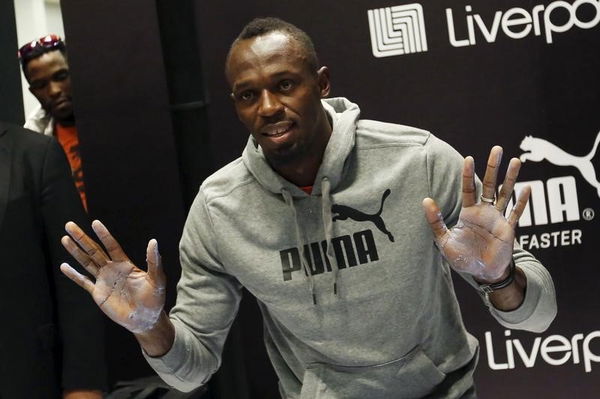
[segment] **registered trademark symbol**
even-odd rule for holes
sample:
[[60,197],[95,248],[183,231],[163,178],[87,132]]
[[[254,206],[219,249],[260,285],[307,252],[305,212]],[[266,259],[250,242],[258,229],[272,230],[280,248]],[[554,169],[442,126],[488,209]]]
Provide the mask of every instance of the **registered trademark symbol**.
[[587,208],[583,210],[582,215],[583,219],[587,221],[589,221],[593,220],[595,216],[595,212],[594,210],[590,208]]

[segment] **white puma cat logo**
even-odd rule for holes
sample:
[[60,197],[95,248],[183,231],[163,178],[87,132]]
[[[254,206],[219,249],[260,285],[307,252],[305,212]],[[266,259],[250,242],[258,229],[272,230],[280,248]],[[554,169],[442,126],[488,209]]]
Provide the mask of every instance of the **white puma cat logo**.
[[596,189],[600,198],[600,182],[598,179],[591,160],[595,155],[597,149],[600,142],[600,132],[599,132],[594,143],[592,150],[586,156],[575,156],[566,152],[554,144],[544,139],[530,136],[526,136],[520,144],[520,148],[525,151],[531,151],[523,153],[520,157],[521,162],[532,161],[539,162],[545,159],[552,164],[559,166],[572,166],[576,167],[587,182]]

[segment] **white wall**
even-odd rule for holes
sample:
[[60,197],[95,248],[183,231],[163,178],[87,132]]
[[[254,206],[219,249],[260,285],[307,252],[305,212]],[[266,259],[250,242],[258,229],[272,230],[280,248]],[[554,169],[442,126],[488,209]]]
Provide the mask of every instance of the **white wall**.
[[[14,0],[18,42],[20,46],[30,41],[41,37],[49,33],[55,33],[65,39],[59,0]],[[22,75],[23,99],[25,117],[35,110],[39,104],[35,97],[29,93],[27,81]]]

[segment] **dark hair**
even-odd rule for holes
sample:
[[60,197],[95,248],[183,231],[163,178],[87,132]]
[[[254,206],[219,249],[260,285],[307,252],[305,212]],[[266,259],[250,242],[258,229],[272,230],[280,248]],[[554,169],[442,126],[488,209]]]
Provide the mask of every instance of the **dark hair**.
[[24,76],[29,82],[29,78],[26,71],[27,66],[29,62],[47,53],[55,51],[60,51],[65,59],[67,58],[66,47],[63,41],[61,40],[57,44],[51,47],[47,47],[39,45],[32,48],[23,55],[21,55],[19,59]]
[[282,32],[287,34],[293,39],[300,44],[301,48],[305,51],[308,65],[312,70],[316,71],[319,65],[318,58],[312,41],[308,34],[294,25],[278,18],[272,17],[267,17],[263,18],[255,18],[246,25],[231,45],[229,55],[232,49],[239,41],[265,35],[272,32]]

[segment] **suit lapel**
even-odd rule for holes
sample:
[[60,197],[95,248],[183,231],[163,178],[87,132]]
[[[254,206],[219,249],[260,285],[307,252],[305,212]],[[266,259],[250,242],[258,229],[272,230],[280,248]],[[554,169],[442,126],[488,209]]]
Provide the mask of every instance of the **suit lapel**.
[[8,128],[0,123],[0,226],[2,226],[8,201],[8,196],[10,185],[10,179],[11,159],[12,155],[10,150],[12,145],[12,141],[8,132]]

